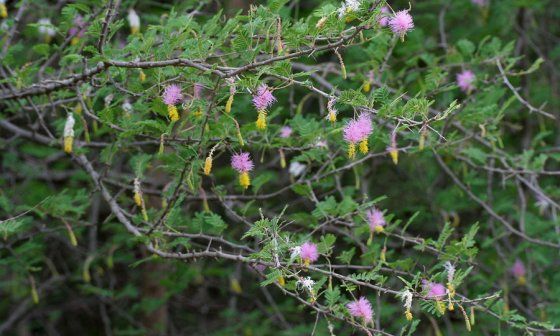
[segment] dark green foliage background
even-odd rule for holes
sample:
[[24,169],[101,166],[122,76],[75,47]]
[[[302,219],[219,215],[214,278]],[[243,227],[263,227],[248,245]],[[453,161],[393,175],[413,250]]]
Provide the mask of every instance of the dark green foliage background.
[[[467,335],[461,310],[439,315],[433,302],[414,297],[414,322],[407,322],[398,297],[297,267],[269,267],[259,275],[246,260],[275,263],[275,248],[284,262],[289,261],[290,248],[309,239],[319,244],[322,264],[340,264],[337,274],[399,292],[407,286],[421,297],[421,278],[445,283],[444,261],[452,261],[458,269],[456,286],[468,315],[474,299],[493,297],[477,301],[472,335],[535,335],[560,332],[559,260],[560,223],[556,215],[560,198],[559,184],[560,104],[560,3],[556,0],[493,0],[483,9],[466,0],[423,0],[410,2],[415,28],[402,42],[395,40],[388,29],[377,26],[378,1],[366,0],[355,20],[347,23],[331,14],[322,29],[315,28],[318,20],[339,8],[339,1],[284,0],[250,1],[122,1],[110,26],[102,54],[98,47],[108,2],[94,0],[62,1],[8,1],[7,27],[0,28],[0,45],[4,46],[19,5],[26,8],[12,42],[1,55],[0,102],[0,335],[329,335],[329,324],[335,335],[361,334],[365,331],[352,324],[344,305],[362,294],[372,301],[378,329],[393,335]],[[215,71],[230,72],[253,62],[328,43],[316,37],[337,41],[346,28],[370,25],[339,50],[349,77],[343,80],[338,59],[332,49],[239,71],[232,112],[223,113],[230,89]],[[214,66],[206,71],[183,65],[146,67],[144,82],[137,67],[112,65],[76,84],[21,98],[9,96],[64,79],[107,62],[159,61],[182,58]],[[343,123],[364,109],[375,112],[374,131],[369,140],[371,157],[358,163],[348,160],[342,134]],[[181,121],[171,124],[160,96],[164,86],[177,82],[190,97],[196,82],[205,86],[203,95],[184,104]],[[249,92],[264,82],[275,89],[276,102],[269,111],[269,127],[262,133],[255,128],[256,115]],[[230,156],[242,150],[250,152],[256,164],[250,189],[243,192],[230,165]],[[79,156],[87,158],[125,214],[143,234],[135,237],[115,214]],[[310,302],[308,293],[297,288],[295,273],[315,279],[320,303],[332,316],[317,312],[283,291],[287,290]],[[384,234],[376,235],[370,243],[364,212],[374,204],[384,211],[389,223]],[[247,258],[242,262],[218,256],[183,259],[158,255],[145,246],[168,252],[218,251]],[[61,138],[67,113],[73,111],[76,118],[74,154],[63,154]],[[78,12],[91,23],[78,45],[69,44],[67,32]],[[476,72],[476,88],[469,96],[459,91],[454,76],[464,68]],[[149,221],[144,221],[131,196],[134,177],[141,178]],[[337,95],[338,122],[332,126],[325,118],[327,99],[314,89]],[[59,31],[50,43],[44,43],[35,23],[48,16]],[[279,149],[289,161],[308,165],[305,174],[297,179],[281,167]],[[141,35],[130,35],[126,17],[128,8],[135,8],[142,20]],[[386,151],[397,122],[400,162],[394,166]],[[517,258],[527,267],[527,285],[519,285],[509,271]],[[202,175],[204,160],[217,143],[211,177]],[[431,126],[424,151],[417,148],[423,121]],[[277,20],[281,19],[284,51],[276,51]],[[519,93],[525,104],[504,83],[497,61]],[[292,126],[294,133],[288,140],[277,136],[282,125]],[[376,74],[370,93],[362,89],[370,70]],[[79,94],[91,115],[75,113]],[[546,209],[539,209],[537,194],[549,195]],[[388,1],[395,10],[409,8],[407,1]],[[121,105],[128,100],[134,111],[127,116]],[[288,282],[283,290],[275,282],[281,274]],[[513,234],[496,216],[523,233]],[[165,222],[145,235],[164,213]],[[321,139],[329,148],[314,146]],[[245,143],[240,143],[236,122]]]

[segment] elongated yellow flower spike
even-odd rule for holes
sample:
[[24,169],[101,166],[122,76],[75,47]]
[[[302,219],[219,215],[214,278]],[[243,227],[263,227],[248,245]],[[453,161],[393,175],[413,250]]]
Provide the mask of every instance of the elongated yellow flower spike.
[[232,104],[234,99],[234,95],[230,95],[226,103],[225,108],[225,113],[229,113],[231,112]]
[[140,69],[139,74],[139,78],[140,82],[144,82],[146,79],[146,74],[142,71],[144,70]]
[[356,151],[356,147],[354,143],[350,142],[348,144],[348,158],[350,159],[354,159],[355,157]]
[[284,153],[282,149],[279,150],[280,160],[280,165],[282,169],[285,169],[286,167],[286,161]]
[[333,111],[329,111],[328,115],[328,119],[331,123],[335,123],[337,120],[337,116],[335,112]]
[[6,18],[8,17],[8,13],[6,5],[4,3],[0,3],[0,18]]
[[64,136],[64,151],[69,154],[72,153],[73,145],[75,120],[72,114],[73,113],[69,113],[67,117],[64,129],[63,138]]
[[285,280],[283,276],[279,276],[281,277],[278,277],[278,284],[282,287],[284,287],[286,283],[285,284]]
[[427,130],[426,128],[422,128],[420,132],[419,143],[419,149],[420,151],[424,150],[425,146],[425,142],[427,134]]
[[179,116],[178,111],[175,105],[169,105],[167,106],[168,112],[168,114],[171,121],[174,122],[178,120],[179,120]]
[[209,155],[205,160],[204,169],[204,174],[208,176],[211,172],[213,162],[212,156]]
[[257,129],[262,130],[266,129],[267,125],[266,119],[267,113],[265,110],[259,110],[258,112],[258,116],[256,121],[256,125]]
[[235,80],[232,78],[231,78],[226,79],[226,80],[229,87],[229,92],[230,94],[225,106],[225,113],[230,113],[231,111],[232,105],[234,98],[235,92],[236,94]]
[[241,172],[239,176],[239,182],[241,186],[245,189],[247,189],[250,185],[251,184],[250,179],[248,172]]
[[366,94],[367,93],[371,90],[371,82],[366,80],[366,82],[365,80],[363,86],[363,90]]
[[366,137],[365,139],[361,141],[359,145],[359,149],[362,154],[367,154],[369,150],[368,145],[368,140]]
[[331,123],[335,123],[337,120],[337,111],[334,106],[334,105],[336,101],[334,98],[332,98],[327,102],[327,106],[328,114],[327,118]]
[[136,179],[135,177],[133,186],[134,191],[134,195],[133,197],[135,204],[139,207],[140,207],[141,211],[144,221],[148,221],[148,217],[147,212],[143,198],[141,189],[140,185],[140,181],[137,177]]

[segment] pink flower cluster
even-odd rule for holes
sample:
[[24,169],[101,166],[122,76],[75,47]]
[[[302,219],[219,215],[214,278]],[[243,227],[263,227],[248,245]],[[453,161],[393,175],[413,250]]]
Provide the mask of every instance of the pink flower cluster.
[[314,262],[318,260],[319,256],[317,245],[311,242],[306,242],[300,246],[300,254],[299,254],[302,260],[309,262]]
[[474,89],[474,85],[473,84],[476,78],[474,73],[470,70],[465,70],[456,75],[457,84],[462,91],[466,93],[470,92]]
[[345,141],[355,144],[366,139],[371,133],[373,129],[371,119],[366,113],[359,115],[358,119],[355,119],[348,122],[343,131],[343,136]]
[[181,101],[183,97],[182,95],[180,86],[176,85],[177,84],[173,84],[166,87],[162,95],[163,101],[166,105],[174,105]]
[[252,100],[254,105],[257,110],[264,110],[271,106],[276,100],[269,88],[266,84],[261,84],[257,89],[254,95]]
[[241,153],[232,155],[231,164],[232,168],[239,172],[240,173],[245,173],[251,171],[254,167],[253,161],[250,158],[250,154],[241,152]]
[[371,231],[375,231],[380,229],[377,228],[379,227],[383,228],[386,224],[386,221],[384,217],[383,212],[375,208],[374,208],[367,211],[366,214],[368,221],[369,226]]
[[518,259],[517,259],[511,269],[511,272],[513,276],[517,278],[521,278],[525,276],[526,274],[526,270],[524,265],[522,261]]
[[445,296],[447,292],[445,286],[442,284],[423,280],[422,282],[425,293],[426,291],[426,296],[427,298],[436,299],[440,299],[444,296]]
[[355,317],[362,318],[367,322],[371,321],[373,317],[373,311],[372,306],[369,300],[364,297],[360,297],[359,299],[353,302],[346,304],[350,314]]
[[81,15],[77,15],[73,20],[73,26],[70,28],[68,32],[70,36],[81,38],[85,32],[85,23],[83,18]]
[[291,127],[287,126],[285,126],[281,128],[280,133],[280,137],[283,138],[289,138],[291,136],[292,132],[293,131]]
[[389,19],[388,24],[391,29],[395,35],[397,35],[403,39],[407,32],[413,29],[414,25],[412,17],[407,10],[398,11],[394,16]]
[[385,6],[381,8],[380,13],[381,11],[381,16],[379,20],[378,21],[380,25],[380,26],[385,27],[388,25],[389,21],[389,14],[391,13],[388,7],[386,6]]

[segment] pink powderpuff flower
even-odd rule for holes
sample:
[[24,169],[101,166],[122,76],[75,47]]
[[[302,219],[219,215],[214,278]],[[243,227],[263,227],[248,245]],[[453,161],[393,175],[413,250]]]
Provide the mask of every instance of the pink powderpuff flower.
[[358,300],[347,304],[346,306],[352,316],[365,319],[363,320],[367,322],[372,321],[373,314],[373,310],[370,301],[364,297],[360,297]]
[[306,242],[300,246],[300,250],[299,254],[302,260],[307,264],[317,261],[319,257],[318,249],[316,244],[310,242]]
[[167,105],[174,105],[181,101],[183,97],[181,92],[181,88],[177,85],[176,84],[172,84],[172,85],[167,86],[164,91],[162,96],[163,98],[163,102]]
[[476,78],[474,73],[470,70],[465,70],[456,75],[457,84],[462,91],[466,93],[470,92],[474,89],[474,85],[473,84]]
[[380,13],[380,18],[378,21],[381,27],[385,27],[388,25],[389,21],[389,17],[390,11],[388,7],[386,6],[385,6],[381,8]]
[[373,130],[372,123],[370,116],[366,113],[362,113],[358,118],[357,121],[360,130],[362,134],[362,139],[361,137],[360,141],[365,139],[366,138],[371,134]]
[[85,23],[82,16],[81,15],[77,15],[74,19],[73,21],[73,25],[69,30],[68,32],[70,36],[72,36],[80,38],[82,37],[85,31],[84,27]]
[[289,138],[291,136],[292,132],[292,128],[288,126],[285,126],[281,128],[280,133],[280,137],[283,138]]
[[363,125],[357,120],[350,120],[346,125],[343,131],[343,137],[345,141],[355,144],[362,140],[364,136],[363,127]]
[[427,298],[436,299],[440,299],[444,296],[445,296],[447,292],[445,286],[439,283],[431,282],[424,280],[422,280],[423,287]]
[[513,276],[517,278],[521,278],[525,277],[526,273],[526,270],[524,265],[522,261],[518,259],[517,259],[514,264],[511,268],[511,270],[510,270]]
[[239,172],[240,173],[246,173],[252,170],[254,167],[253,161],[250,158],[250,154],[248,153],[242,153],[232,155],[231,164],[232,168]]
[[257,110],[264,110],[271,106],[276,100],[269,88],[266,84],[262,84],[257,88],[256,92],[253,96],[252,100],[254,105]]
[[414,25],[413,20],[411,16],[408,12],[408,10],[403,10],[396,13],[394,17],[390,18],[388,24],[391,29],[395,35],[398,35],[403,40],[407,32],[413,29]]
[[383,212],[375,208],[374,208],[367,211],[366,214],[368,221],[369,226],[371,231],[379,232],[383,231],[384,226],[386,225],[386,221],[384,217]]

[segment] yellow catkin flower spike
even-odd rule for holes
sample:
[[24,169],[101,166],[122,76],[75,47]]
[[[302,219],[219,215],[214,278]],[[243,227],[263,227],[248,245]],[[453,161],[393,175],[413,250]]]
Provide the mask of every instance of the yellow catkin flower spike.
[[38,304],[39,302],[39,296],[37,290],[33,284],[32,288],[31,289],[31,293],[32,299],[34,304]]
[[74,128],[75,120],[72,114],[73,113],[69,113],[66,120],[63,133],[64,141],[64,145],[63,147],[65,152],[69,154],[72,153],[73,144],[74,132]]
[[7,18],[8,14],[7,8],[5,4],[3,3],[1,3],[0,6],[0,18]]
[[68,228],[68,233],[70,241],[72,246],[77,246],[78,244],[76,237],[73,231],[69,225]]
[[335,112],[333,111],[329,111],[328,118],[331,123],[335,123],[337,120],[337,116]]
[[380,233],[384,232],[384,227],[380,225],[377,225],[374,230],[375,230],[376,233]]
[[285,280],[283,276],[279,276],[281,277],[278,277],[278,284],[282,287],[284,287],[286,283],[285,284]]
[[64,137],[64,152],[68,153],[68,154],[72,153],[73,143],[73,137],[67,136],[69,137]]
[[137,206],[141,207],[142,205],[142,195],[141,197],[140,193],[136,192],[134,194],[134,201]]
[[259,110],[258,112],[258,116],[256,121],[256,125],[257,129],[262,130],[266,129],[267,125],[267,123],[266,118],[267,114],[265,110]]
[[229,113],[231,112],[232,104],[234,99],[234,95],[230,95],[226,103],[225,108],[225,113]]
[[325,23],[326,22],[328,18],[326,17],[322,17],[317,23],[315,27],[318,29],[322,29],[324,27]]
[[139,78],[140,82],[144,82],[146,79],[146,74],[142,71],[144,70],[140,69],[139,76]]
[[286,161],[284,153],[282,149],[279,150],[280,160],[280,165],[282,169],[285,169],[286,167]]
[[77,37],[73,37],[71,40],[71,45],[76,45],[78,44],[80,39]]
[[405,312],[405,316],[408,321],[411,321],[413,318],[413,316],[410,310],[411,309],[407,309]]
[[350,159],[354,159],[355,157],[356,151],[355,144],[350,142],[348,145],[348,158]]
[[209,175],[210,175],[212,168],[213,161],[212,156],[209,155],[205,160],[204,169],[204,174],[208,176]]
[[425,142],[427,134],[427,132],[426,128],[424,128],[420,131],[419,144],[419,149],[420,151],[424,150],[425,146]]
[[147,222],[149,219],[145,206],[143,206],[141,211],[143,218],[143,220]]
[[436,302],[436,308],[441,315],[445,314],[446,308],[446,303],[438,300]]
[[518,277],[517,281],[519,285],[524,286],[526,284],[526,280],[525,276],[522,276]]
[[359,149],[362,154],[367,154],[369,150],[368,145],[368,140],[367,138],[363,140],[362,140],[359,145]]
[[371,82],[369,81],[364,81],[363,87],[363,91],[366,93],[368,93],[371,89]]
[[398,163],[398,150],[394,149],[391,149],[390,151],[390,155],[394,164],[397,165]]
[[179,115],[176,106],[172,105],[167,105],[168,113],[169,117],[172,122],[179,120]]
[[160,141],[159,145],[158,154],[160,155],[164,153],[164,148],[165,150],[164,143],[164,135],[163,133],[160,137]]
[[241,186],[245,189],[247,189],[250,185],[250,178],[248,172],[241,172],[239,176],[239,182]]
[[230,290],[236,294],[241,294],[243,293],[239,280],[238,280],[235,278],[231,278],[230,281]]
[[310,265],[310,261],[309,259],[305,259],[303,260],[304,266],[309,267]]
[[77,114],[81,114],[83,112],[83,108],[81,103],[77,103],[74,109],[74,112]]
[[237,132],[237,137],[241,147],[245,146],[244,145],[244,140],[241,133],[240,129],[238,127]]

